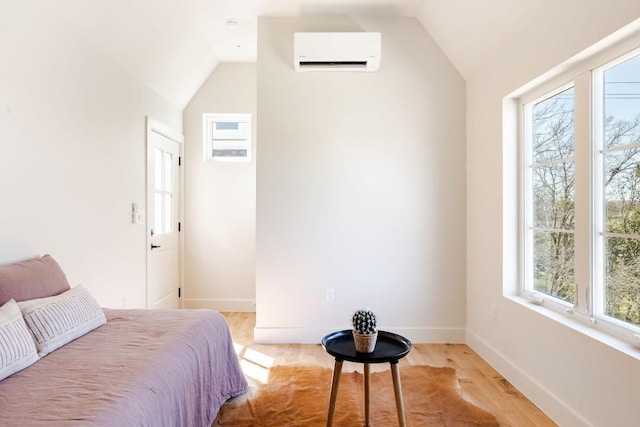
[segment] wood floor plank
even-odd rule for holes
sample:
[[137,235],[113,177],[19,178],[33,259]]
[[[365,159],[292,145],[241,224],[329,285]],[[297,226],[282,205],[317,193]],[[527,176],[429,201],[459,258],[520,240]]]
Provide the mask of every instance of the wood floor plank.
[[[428,365],[440,367],[453,367],[456,371],[462,397],[495,415],[501,426],[528,427],[538,427],[555,426],[557,425],[467,345],[461,344],[415,344],[408,355],[400,361],[400,369],[406,365]],[[255,313],[237,313],[222,313],[227,320],[242,364],[250,384],[255,385],[268,378],[268,370],[270,366],[293,363],[306,363],[333,368],[333,358],[329,356],[319,344],[254,344],[253,339],[253,331],[255,327]],[[355,371],[363,372],[361,364],[344,362],[343,372]],[[389,370],[388,364],[372,364],[372,372]]]

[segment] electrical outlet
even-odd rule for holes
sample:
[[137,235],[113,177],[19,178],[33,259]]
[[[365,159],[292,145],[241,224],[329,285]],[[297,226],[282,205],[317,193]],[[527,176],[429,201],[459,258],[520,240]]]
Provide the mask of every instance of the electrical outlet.
[[326,294],[326,302],[334,302],[335,300],[335,290],[333,289],[327,289]]
[[496,320],[497,318],[497,304],[494,302],[492,302],[490,308],[490,313],[491,319]]

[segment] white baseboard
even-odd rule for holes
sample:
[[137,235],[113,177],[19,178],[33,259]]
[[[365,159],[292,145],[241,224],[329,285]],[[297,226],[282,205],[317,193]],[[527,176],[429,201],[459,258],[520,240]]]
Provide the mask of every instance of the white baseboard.
[[556,423],[561,426],[584,427],[592,427],[592,425],[578,413],[564,403],[556,396],[532,377],[522,370],[471,330],[466,329],[466,343],[488,363],[506,379],[512,384]]
[[288,344],[292,343],[301,344],[316,344],[320,343],[323,337],[334,330],[327,329],[297,328],[293,327],[254,327],[254,342],[260,344]]
[[465,328],[393,328],[389,330],[405,337],[415,344],[434,343],[441,343],[460,344],[465,343],[466,336],[465,332]]
[[[257,327],[254,330],[254,342],[264,344],[303,343],[320,343],[322,338],[326,335],[339,329],[336,328],[307,328],[285,327]],[[465,343],[465,328],[385,328],[385,330],[401,335],[416,344],[421,343]]]
[[222,312],[255,312],[255,300],[249,299],[183,299],[182,301],[184,309],[210,309]]

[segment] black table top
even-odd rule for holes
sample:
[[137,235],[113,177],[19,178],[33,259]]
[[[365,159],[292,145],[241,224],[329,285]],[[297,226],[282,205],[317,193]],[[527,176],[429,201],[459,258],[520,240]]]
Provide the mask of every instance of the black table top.
[[377,342],[373,353],[362,353],[356,351],[351,328],[326,335],[322,340],[322,345],[327,352],[338,360],[355,362],[360,363],[384,363],[388,362],[395,363],[400,359],[408,354],[412,345],[409,340],[397,334],[384,331],[378,331]]

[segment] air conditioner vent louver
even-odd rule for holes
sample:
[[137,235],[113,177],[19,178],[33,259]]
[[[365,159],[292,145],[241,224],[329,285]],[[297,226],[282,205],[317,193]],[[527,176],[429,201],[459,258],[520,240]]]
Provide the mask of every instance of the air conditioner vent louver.
[[299,65],[301,68],[312,67],[318,67],[333,68],[346,67],[367,68],[367,61],[300,61]]
[[381,33],[361,32],[350,32],[344,33],[328,32],[326,33],[294,33],[294,70],[299,71],[361,71],[370,72],[377,71],[379,67],[381,48]]

